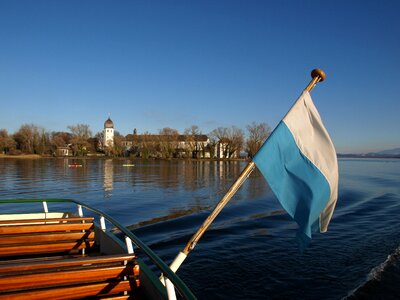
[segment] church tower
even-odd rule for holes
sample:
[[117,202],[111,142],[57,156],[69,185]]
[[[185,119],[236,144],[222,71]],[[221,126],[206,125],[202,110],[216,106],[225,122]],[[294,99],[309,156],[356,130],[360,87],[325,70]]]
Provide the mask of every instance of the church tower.
[[104,138],[103,143],[104,147],[112,147],[114,144],[114,125],[112,120],[111,120],[109,116],[108,119],[105,121],[104,126],[103,136]]

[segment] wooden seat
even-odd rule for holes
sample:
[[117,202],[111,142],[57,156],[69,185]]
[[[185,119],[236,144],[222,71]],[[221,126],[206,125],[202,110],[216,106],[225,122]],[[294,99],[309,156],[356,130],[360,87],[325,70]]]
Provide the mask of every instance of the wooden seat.
[[25,260],[19,260],[0,264],[0,299],[77,299],[87,297],[97,297],[109,295],[115,295],[122,296],[122,292],[131,292],[136,291],[140,284],[139,277],[139,265],[136,263],[134,255],[106,255],[108,256],[88,257],[78,257],[67,259],[63,257],[41,261],[33,260],[30,263]]
[[[101,299],[103,295],[111,294],[115,294],[122,293],[126,291],[130,291],[130,283],[126,280],[116,283],[109,283],[107,282],[94,284],[90,284],[78,286],[65,287],[51,288],[33,291],[28,291],[24,292],[0,295],[0,299],[27,300],[25,299],[35,300],[50,299],[54,300],[77,299],[87,298],[90,297],[90,299]],[[137,297],[133,298],[130,296],[124,299],[138,299]]]
[[8,220],[4,220],[0,221],[0,257],[11,256],[20,256],[46,253],[55,253],[59,252],[76,253],[81,249],[94,247],[94,229],[93,218],[87,217],[75,217],[73,218],[61,218],[39,219],[17,220],[12,221]]
[[119,255],[109,255],[90,257],[67,257],[63,256],[53,257],[44,257],[31,259],[9,260],[11,261],[0,262],[0,277],[8,274],[12,274],[16,273],[21,274],[25,272],[36,271],[43,269],[48,269],[46,270],[61,268],[71,268],[75,267],[97,265],[95,266],[123,263],[133,260],[136,256],[127,254],[128,255],[117,254]]
[[[78,256],[76,252],[80,249],[92,250],[94,246],[94,229],[93,218],[70,217],[66,218],[11,220],[0,221],[0,299],[77,299],[81,298],[130,299],[134,291],[136,300],[139,293],[138,288],[140,284],[139,277],[139,266],[134,255],[128,254],[108,255],[102,256],[97,253],[86,252],[86,256]],[[98,256],[87,256],[87,254],[93,254]]]

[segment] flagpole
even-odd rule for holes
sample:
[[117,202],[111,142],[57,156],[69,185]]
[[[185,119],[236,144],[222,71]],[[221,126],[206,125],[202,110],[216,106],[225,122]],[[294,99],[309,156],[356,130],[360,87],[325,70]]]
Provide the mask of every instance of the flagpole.
[[[238,190],[244,182],[250,175],[255,168],[255,164],[252,160],[245,168],[242,172],[238,178],[233,184],[228,191],[216,206],[211,214],[207,218],[195,234],[191,238],[184,248],[177,256],[171,264],[170,267],[173,272],[176,272],[187,256],[194,248],[197,244],[199,240],[203,235],[220,212],[230,200]],[[314,69],[311,73],[312,79],[308,85],[304,90],[309,92],[315,87],[317,83],[325,80],[326,76],[323,70],[319,69]]]
[[321,82],[325,80],[326,76],[324,71],[320,69],[314,69],[313,71],[312,69],[311,75],[312,79],[309,84],[305,89],[306,91],[311,92],[311,90],[315,87],[318,82]]

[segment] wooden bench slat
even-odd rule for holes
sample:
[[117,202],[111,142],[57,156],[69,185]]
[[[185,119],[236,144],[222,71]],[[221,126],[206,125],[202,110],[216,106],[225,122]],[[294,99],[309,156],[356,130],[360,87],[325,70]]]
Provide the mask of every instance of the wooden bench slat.
[[43,263],[47,261],[54,261],[64,259],[68,259],[78,257],[83,257],[80,255],[70,255],[66,254],[68,255],[57,255],[34,257],[23,258],[13,259],[8,259],[4,260],[4,259],[0,260],[0,267],[6,266],[9,265],[24,264],[28,264],[36,262],[41,262]]
[[133,266],[126,266],[111,267],[99,268],[91,268],[75,270],[49,272],[45,273],[29,274],[13,276],[8,276],[0,277],[0,290],[4,292],[6,291],[33,288],[54,286],[70,284],[78,284],[94,282],[99,282],[111,279],[115,279],[116,280],[122,276],[126,275],[133,274]]
[[63,231],[71,231],[88,230],[94,228],[94,223],[70,223],[72,224],[64,223],[56,223],[54,224],[48,224],[26,225],[18,225],[4,226],[0,226],[0,234],[14,234],[35,233],[39,233]]
[[115,294],[131,290],[131,283],[126,280],[115,283],[112,282],[108,283],[100,283],[87,285],[68,287],[62,287],[40,290],[31,291],[15,293],[9,294],[0,294],[0,299],[5,299],[24,300],[28,299],[32,300],[53,299],[51,300],[73,299],[77,299],[87,297],[94,295],[100,295]]
[[49,261],[44,258],[45,261],[39,261],[35,260],[31,262],[24,260],[21,262],[12,263],[8,263],[2,266],[0,262],[0,274],[9,273],[11,272],[16,273],[27,271],[47,269],[51,269],[69,267],[73,267],[85,265],[103,264],[118,263],[122,263],[125,261],[130,261],[134,260],[137,256],[128,254],[124,255],[116,254],[118,255],[112,255],[92,257],[85,257],[71,258],[59,257],[56,259],[52,258],[51,257]]
[[94,239],[94,231],[88,231],[84,232],[68,232],[50,233],[42,234],[44,233],[25,235],[10,235],[0,236],[0,248],[2,244],[3,245],[22,244],[35,243],[39,243],[55,241],[77,241],[83,239]]
[[22,245],[14,246],[8,246],[0,247],[0,256],[11,255],[17,256],[20,255],[24,255],[40,253],[48,253],[63,252],[75,250],[79,250],[85,248],[90,248],[94,246],[94,241],[81,241],[77,242],[72,242],[48,244],[31,245],[27,245],[21,246]]
[[26,223],[43,223],[60,222],[64,222],[68,223],[75,222],[83,222],[81,221],[88,222],[93,222],[94,218],[92,217],[73,217],[69,218],[52,218],[32,219],[27,219],[7,220],[0,220],[0,225],[10,225],[17,224],[15,225]]
[[119,300],[136,299],[142,299],[140,298],[132,297],[132,295],[124,295],[120,296],[106,296],[99,298],[102,300]]

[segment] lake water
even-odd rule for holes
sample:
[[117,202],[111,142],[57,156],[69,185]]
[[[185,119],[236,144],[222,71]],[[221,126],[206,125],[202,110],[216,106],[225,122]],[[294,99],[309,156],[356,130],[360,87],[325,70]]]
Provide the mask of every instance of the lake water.
[[[296,226],[282,209],[259,172],[255,171],[219,216],[181,267],[178,273],[199,299],[347,299],[400,299],[400,160],[341,159],[339,163],[340,177],[338,204],[327,234],[315,234],[310,246],[303,254],[299,253],[295,238]],[[129,161],[117,160],[98,160],[48,159],[26,160],[0,159],[0,199],[19,198],[70,198],[82,201],[104,211],[129,228],[163,259],[169,264],[183,247],[238,176],[247,162],[185,161],[135,161],[133,167],[123,167]],[[82,163],[82,168],[68,168],[72,162]]]

